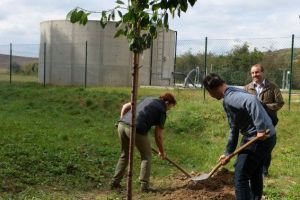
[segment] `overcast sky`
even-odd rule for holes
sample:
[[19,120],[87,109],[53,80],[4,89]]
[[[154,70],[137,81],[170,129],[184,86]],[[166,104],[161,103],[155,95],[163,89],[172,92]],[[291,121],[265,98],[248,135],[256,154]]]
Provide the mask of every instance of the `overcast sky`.
[[[194,7],[189,9],[187,13],[183,13],[181,18],[170,19],[170,28],[178,31],[178,40],[202,39],[206,36],[210,38],[218,39],[233,38],[264,38],[289,37],[293,34],[300,38],[300,4],[299,0],[253,0],[249,1],[241,0],[198,0]],[[90,10],[99,11],[111,8],[115,5],[114,0],[32,0],[0,0],[0,45],[12,43],[17,44],[38,44],[40,39],[40,22],[47,20],[65,19],[66,14],[72,9],[77,6]],[[93,15],[92,20],[98,17]]]

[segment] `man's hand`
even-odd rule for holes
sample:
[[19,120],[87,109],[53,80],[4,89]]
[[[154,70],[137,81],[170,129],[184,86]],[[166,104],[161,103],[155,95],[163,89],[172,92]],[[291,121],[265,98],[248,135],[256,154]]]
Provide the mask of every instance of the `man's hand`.
[[221,155],[219,159],[219,162],[223,163],[222,164],[222,165],[226,165],[230,160],[229,156],[223,155]]
[[269,137],[268,132],[266,131],[262,132],[258,132],[257,135],[258,139],[259,137],[259,140],[264,140]]

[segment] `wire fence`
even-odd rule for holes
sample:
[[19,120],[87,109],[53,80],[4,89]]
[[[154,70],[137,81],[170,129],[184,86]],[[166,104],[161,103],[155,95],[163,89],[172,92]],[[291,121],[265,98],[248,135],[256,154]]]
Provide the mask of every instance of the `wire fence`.
[[[201,80],[205,73],[214,72],[219,74],[225,79],[228,84],[243,86],[251,81],[250,72],[250,67],[257,63],[261,63],[264,67],[267,78],[276,83],[281,89],[288,89],[290,83],[292,89],[300,89],[300,37],[287,37],[285,38],[259,38],[237,39],[210,39],[208,38],[200,40],[186,40],[178,41],[175,76],[175,83],[182,83],[185,85],[195,87],[199,83],[193,80]],[[199,73],[195,73],[198,69]]]
[[[293,37],[271,38],[256,38],[234,39],[217,39],[205,38],[197,40],[180,40],[176,41],[176,54],[174,53],[176,61],[173,74],[174,85],[182,85],[185,87],[192,87],[196,88],[201,87],[201,81],[204,75],[211,72],[218,73],[228,84],[233,85],[243,86],[251,81],[250,68],[253,64],[260,62],[264,67],[266,77],[277,84],[283,91],[298,93],[300,86],[300,37]],[[51,62],[51,55],[46,58],[44,51],[47,51],[47,44],[10,44],[6,45],[0,45],[0,81],[19,82],[36,82],[45,83],[47,75],[47,71],[39,70],[39,65],[47,65],[47,62]],[[88,72],[85,68],[98,68],[92,64],[98,54],[95,52],[86,53],[87,44],[73,44],[59,45],[68,48],[72,48],[72,56],[75,60],[71,61],[70,59],[63,57],[55,63],[56,67],[62,70],[69,70],[71,63],[75,70],[79,71],[79,76],[69,77],[74,82],[83,85],[87,84],[86,76]],[[116,81],[114,77],[104,77],[108,82],[112,82]],[[59,73],[54,77],[58,80],[68,78],[59,76],[64,73]],[[52,54],[59,54],[65,49],[56,49]],[[118,56],[117,60],[122,64],[122,57]],[[97,75],[93,73],[88,76],[94,76]],[[114,48],[106,46],[105,48]],[[105,62],[111,62],[106,59]]]
[[10,83],[15,82],[37,82],[38,80],[39,53],[39,44],[10,44],[6,45],[0,45],[0,81],[9,81]]

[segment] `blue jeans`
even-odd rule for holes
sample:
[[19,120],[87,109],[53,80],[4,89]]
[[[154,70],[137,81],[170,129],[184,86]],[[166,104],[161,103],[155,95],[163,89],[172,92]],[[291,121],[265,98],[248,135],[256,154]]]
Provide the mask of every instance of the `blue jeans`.
[[[263,162],[266,157],[270,155],[276,143],[276,135],[262,141],[257,141],[257,142],[241,152],[238,156],[235,165],[235,192],[237,200],[259,200],[262,198],[263,190],[263,178],[262,174],[263,168]],[[242,143],[248,142],[243,139]]]

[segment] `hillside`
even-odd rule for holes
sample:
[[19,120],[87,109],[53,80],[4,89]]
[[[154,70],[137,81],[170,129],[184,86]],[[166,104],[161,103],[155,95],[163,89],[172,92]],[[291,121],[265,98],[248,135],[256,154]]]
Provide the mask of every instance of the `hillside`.
[[[17,56],[13,56],[12,58],[12,62],[15,63],[20,64],[18,65],[23,66],[30,63],[37,63],[39,62],[39,58],[29,57]],[[0,54],[0,69],[8,69],[9,67],[10,55]]]
[[[274,53],[284,57],[290,58],[291,54],[291,49],[289,48],[287,49],[282,49],[274,51]],[[294,59],[295,61],[300,59],[300,48],[294,48]],[[266,51],[265,53],[267,53]]]

